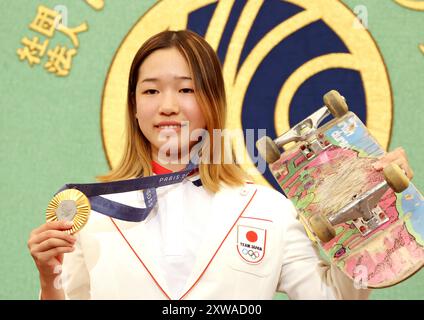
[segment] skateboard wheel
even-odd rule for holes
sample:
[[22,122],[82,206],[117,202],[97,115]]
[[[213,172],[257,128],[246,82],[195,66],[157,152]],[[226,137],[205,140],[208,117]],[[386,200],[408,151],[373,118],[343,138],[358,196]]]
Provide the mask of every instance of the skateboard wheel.
[[324,218],[321,214],[317,213],[312,216],[309,220],[310,225],[313,231],[318,238],[324,243],[328,242],[329,241],[335,237],[336,233],[334,228],[325,217]]
[[348,112],[348,107],[344,98],[335,90],[331,90],[324,95],[323,100],[325,105],[329,110],[332,115],[336,118],[340,118]]
[[277,161],[280,157],[280,152],[277,145],[274,142],[270,137],[266,136],[264,136],[259,139],[256,143],[256,147],[257,147],[259,153],[263,159],[265,159],[268,164],[271,164]]
[[409,180],[405,173],[404,172],[400,167],[400,166],[394,163],[389,163],[383,170],[384,176],[386,181],[390,187],[391,188],[397,193],[399,193],[405,190],[409,185]]

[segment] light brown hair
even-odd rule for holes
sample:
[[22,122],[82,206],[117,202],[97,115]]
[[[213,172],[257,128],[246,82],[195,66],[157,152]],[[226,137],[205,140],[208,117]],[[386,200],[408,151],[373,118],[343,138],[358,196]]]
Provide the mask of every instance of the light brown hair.
[[199,166],[200,177],[204,187],[211,192],[218,192],[221,183],[231,186],[243,185],[248,177],[236,163],[224,163],[224,147],[223,136],[220,144],[215,144],[213,140],[213,129],[225,129],[226,107],[227,109],[224,82],[220,62],[215,52],[202,37],[189,30],[182,30],[178,31],[166,31],[156,34],[145,42],[135,55],[130,70],[127,95],[126,126],[126,137],[124,153],[119,164],[106,175],[98,176],[98,180],[102,182],[128,179],[136,177],[152,175],[150,143],[142,133],[135,117],[136,109],[135,93],[138,80],[139,69],[144,60],[154,51],[167,48],[177,48],[188,63],[193,79],[195,96],[201,109],[206,122],[206,126],[210,139],[208,146],[210,155],[215,154],[213,149],[220,146],[220,153],[221,160],[219,164],[201,162]]

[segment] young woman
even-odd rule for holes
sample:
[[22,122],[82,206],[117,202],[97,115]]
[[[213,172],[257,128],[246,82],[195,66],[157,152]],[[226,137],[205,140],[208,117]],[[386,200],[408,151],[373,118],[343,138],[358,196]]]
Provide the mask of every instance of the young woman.
[[[178,171],[188,164],[181,159],[188,159],[198,139],[186,139],[183,130],[193,136],[196,130],[208,134],[209,139],[202,138],[202,154],[218,152],[221,161],[201,162],[197,171],[180,183],[157,188],[158,202],[145,221],[129,222],[111,218],[93,211],[86,226],[74,236],[63,232],[72,226],[64,221],[47,223],[32,231],[27,245],[39,271],[42,299],[271,299],[276,292],[285,292],[292,299],[361,299],[369,297],[369,290],[359,289],[336,268],[321,261],[302,225],[296,218],[296,211],[290,201],[273,189],[247,182],[246,176],[236,164],[224,162],[225,149],[214,140],[213,129],[224,129],[226,106],[224,86],[219,60],[210,46],[201,37],[190,31],[165,31],[149,39],[137,52],[130,71],[128,87],[127,132],[126,148],[121,163],[107,175],[99,178],[104,182]],[[145,207],[140,191],[107,195],[103,197],[134,207]],[[379,163],[379,170],[394,159],[412,176],[404,152],[400,149],[388,154]]]

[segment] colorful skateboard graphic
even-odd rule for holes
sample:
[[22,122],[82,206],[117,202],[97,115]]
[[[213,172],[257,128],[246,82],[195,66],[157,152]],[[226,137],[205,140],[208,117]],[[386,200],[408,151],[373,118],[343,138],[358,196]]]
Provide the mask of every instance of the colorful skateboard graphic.
[[[335,91],[331,91],[324,96],[325,106],[281,136],[273,140],[267,137],[258,141],[257,145],[259,151],[269,164],[270,170],[286,195],[297,207],[300,219],[304,225],[309,236],[319,246],[321,253],[361,287],[380,288],[394,285],[406,279],[421,269],[424,264],[424,198],[396,164],[392,164],[385,168],[384,174],[373,169],[373,162],[385,153],[356,115],[348,111],[344,99]],[[295,142],[294,146],[281,154],[278,149],[289,142]],[[331,113],[335,119],[318,128],[320,122]]]

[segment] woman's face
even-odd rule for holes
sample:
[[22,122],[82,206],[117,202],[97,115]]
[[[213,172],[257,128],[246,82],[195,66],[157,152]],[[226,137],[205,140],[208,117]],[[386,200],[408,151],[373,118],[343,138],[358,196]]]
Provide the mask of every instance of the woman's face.
[[167,48],[154,51],[148,56],[140,66],[136,88],[136,115],[141,131],[151,144],[153,159],[157,159],[158,152],[162,146],[162,151],[172,146],[173,150],[178,147],[179,154],[182,150],[188,150],[195,142],[188,138],[195,129],[204,129],[207,125],[194,93],[194,84],[188,64],[177,48]]

